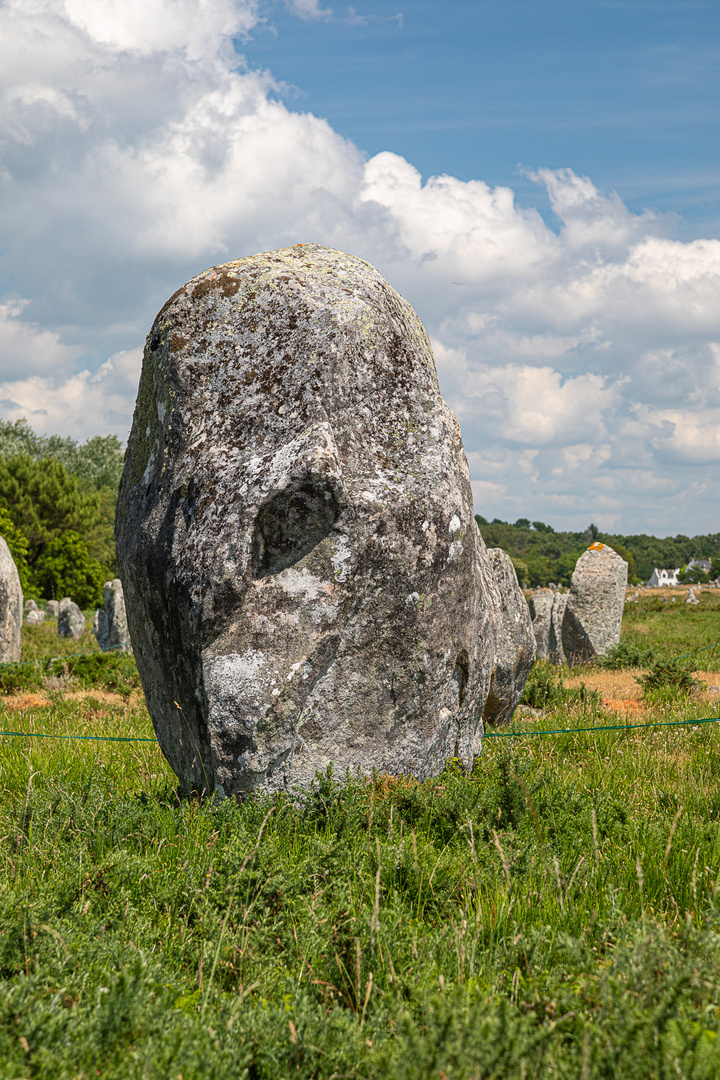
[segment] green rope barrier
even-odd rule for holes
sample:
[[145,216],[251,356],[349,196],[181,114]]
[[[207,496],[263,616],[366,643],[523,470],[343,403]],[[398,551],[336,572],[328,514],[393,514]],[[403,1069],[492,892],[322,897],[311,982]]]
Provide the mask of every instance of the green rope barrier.
[[707,650],[716,648],[720,643],[720,642],[716,642],[704,647],[695,650],[689,654],[684,654],[678,657],[671,658],[675,660],[679,660],[693,657],[702,651],[707,651]]
[[527,735],[536,736],[564,734],[573,734],[579,732],[640,729],[664,726],[692,726],[720,722],[720,717],[683,721],[655,722],[640,724],[629,724],[607,725],[569,729],[557,729],[545,731],[539,731],[531,730],[519,732],[486,732],[481,738],[500,738],[519,737]]
[[28,732],[4,731],[0,731],[0,736],[28,737],[54,739],[88,741],[135,742],[148,742],[157,743],[156,738],[140,737],[96,736],[69,735]]
[[[643,729],[666,726],[693,726],[720,722],[720,717],[681,721],[654,722],[642,724],[628,724],[606,725],[568,729],[558,729],[543,731],[530,730],[517,732],[486,732],[482,738],[505,738],[529,736],[546,736],[550,735],[583,733],[599,731]],[[92,736],[52,734],[16,731],[0,731],[0,736],[41,738],[86,741],[133,742],[157,742],[156,738],[142,737]]]

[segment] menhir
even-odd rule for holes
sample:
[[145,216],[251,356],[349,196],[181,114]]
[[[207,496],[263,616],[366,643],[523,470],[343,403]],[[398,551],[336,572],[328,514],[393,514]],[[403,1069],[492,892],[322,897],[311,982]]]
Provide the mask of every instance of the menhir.
[[132,653],[132,646],[128,629],[122,582],[117,578],[104,584],[103,593],[103,608],[97,609],[93,626],[93,632],[100,647],[103,652],[112,651],[123,653]]
[[17,567],[5,539],[0,536],[0,662],[19,662],[21,654],[21,640],[23,609],[23,595]]
[[[411,307],[365,262],[318,245],[305,245],[218,265],[182,287],[158,314],[148,339],[117,512],[117,549],[134,652],[160,745],[179,778],[189,786],[235,794],[310,785],[318,770],[406,773],[422,778],[437,774],[453,755],[469,767],[480,748],[487,694],[495,671],[493,718],[504,717],[502,694],[518,697],[523,669],[495,656],[499,630],[509,617],[493,567],[474,519],[469,475],[457,421],[441,398],[429,339]],[[503,588],[520,591],[502,570]]]

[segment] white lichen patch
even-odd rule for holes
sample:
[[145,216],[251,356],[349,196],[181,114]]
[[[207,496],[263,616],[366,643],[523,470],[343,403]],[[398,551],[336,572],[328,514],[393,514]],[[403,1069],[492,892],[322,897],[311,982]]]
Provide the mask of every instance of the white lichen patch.
[[348,575],[350,566],[352,559],[352,550],[350,546],[349,537],[346,535],[339,535],[335,541],[335,551],[331,557],[331,561],[334,572],[334,580],[337,582],[344,582]]
[[450,546],[448,552],[448,561],[451,562],[459,558],[463,554],[464,546],[460,541],[453,541]]
[[329,584],[316,577],[306,568],[299,571],[293,568],[288,568],[280,573],[277,577],[277,582],[288,596],[295,598],[301,598],[307,601],[316,600],[327,588]]
[[256,704],[262,700],[267,680],[264,673],[268,660],[263,653],[252,649],[243,654],[234,654],[212,657],[205,657],[203,663],[203,673],[206,691],[224,697],[234,698],[239,695],[247,701]]

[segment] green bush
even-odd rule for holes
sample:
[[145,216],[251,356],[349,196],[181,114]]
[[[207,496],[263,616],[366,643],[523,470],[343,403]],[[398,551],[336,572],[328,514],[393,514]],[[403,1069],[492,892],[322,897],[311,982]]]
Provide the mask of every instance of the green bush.
[[628,668],[648,667],[654,660],[653,650],[649,648],[642,648],[626,641],[621,641],[602,656],[596,658],[594,662],[597,667],[609,670],[620,670]]
[[29,663],[10,663],[0,664],[0,693],[7,694],[45,689],[49,678],[69,677],[77,687],[84,689],[95,689],[127,695],[141,686],[134,657],[116,653],[93,653],[84,655],[61,657]]
[[90,556],[87,544],[76,532],[70,531],[51,540],[34,568],[33,580],[41,595],[49,599],[69,596],[83,609],[97,606],[102,603],[102,592],[104,583],[110,576],[110,571]]
[[646,673],[635,679],[642,686],[644,695],[654,691],[670,689],[682,694],[688,694],[695,690],[700,684],[693,676],[691,672],[678,661],[670,659],[670,660],[657,660]]

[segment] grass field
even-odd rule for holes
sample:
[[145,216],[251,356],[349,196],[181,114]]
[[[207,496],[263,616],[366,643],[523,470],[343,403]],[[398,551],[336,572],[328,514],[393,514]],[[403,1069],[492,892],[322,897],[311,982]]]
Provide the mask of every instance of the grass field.
[[[487,739],[471,778],[453,769],[425,784],[379,777],[371,782],[325,776],[304,800],[202,801],[184,799],[154,742],[89,742],[1,737],[0,834],[4,854],[0,894],[0,1078],[248,1078],[295,1077],[466,1080],[564,1078],[716,1078],[720,1073],[720,759],[720,724]],[[35,667],[37,686],[2,699],[2,730],[152,738],[152,728],[140,695],[129,686],[109,690],[100,664],[96,691]],[[663,657],[696,648],[720,630],[720,604],[704,592],[700,608],[655,606],[651,597],[627,608],[626,632]],[[547,707],[541,716],[517,721],[516,728],[581,727],[624,722],[593,697]],[[651,696],[631,722],[712,717],[706,694]],[[32,646],[37,657],[53,656],[50,627],[37,627]]]

